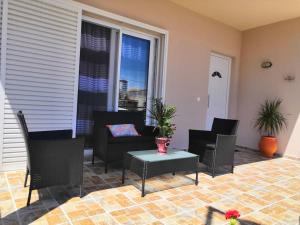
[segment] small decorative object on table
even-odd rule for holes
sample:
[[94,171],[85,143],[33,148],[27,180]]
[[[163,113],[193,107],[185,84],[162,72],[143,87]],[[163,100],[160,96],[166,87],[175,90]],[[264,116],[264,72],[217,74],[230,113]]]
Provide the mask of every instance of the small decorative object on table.
[[237,218],[241,216],[240,215],[238,211],[236,210],[229,210],[225,213],[225,217],[227,221],[229,218],[229,221],[230,225],[237,225],[238,223]]
[[166,103],[163,103],[161,98],[154,98],[153,101],[152,109],[148,111],[151,113],[151,117],[156,123],[155,129],[158,129],[159,133],[157,137],[156,138],[156,143],[158,148],[158,152],[163,153],[167,153],[167,149],[170,141],[170,139],[174,133],[175,129],[176,129],[175,124],[172,123],[172,119],[175,117],[176,109],[174,106],[167,105]]

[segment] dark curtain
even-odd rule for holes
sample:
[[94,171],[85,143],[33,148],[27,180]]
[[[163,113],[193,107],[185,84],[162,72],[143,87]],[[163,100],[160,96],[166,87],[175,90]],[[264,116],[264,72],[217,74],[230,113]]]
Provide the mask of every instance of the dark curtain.
[[93,111],[97,110],[104,111],[108,110],[107,109],[108,75],[109,71],[110,41],[111,29],[85,22],[82,22],[81,41],[80,61],[79,78],[78,104],[76,132],[78,136],[84,136],[86,141],[85,144],[86,147],[92,147],[93,145],[92,141],[93,125]]

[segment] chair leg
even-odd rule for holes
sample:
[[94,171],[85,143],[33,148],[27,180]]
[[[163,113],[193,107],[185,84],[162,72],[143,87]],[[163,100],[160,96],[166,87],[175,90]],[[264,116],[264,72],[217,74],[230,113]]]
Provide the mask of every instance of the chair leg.
[[215,177],[215,173],[216,161],[216,151],[214,151],[213,154],[212,169],[212,177],[214,178]]
[[95,152],[93,148],[92,159],[92,164],[94,165],[95,156],[94,152]]
[[31,205],[30,204],[31,197],[32,189],[30,185],[29,190],[27,202],[27,206]]
[[105,173],[109,172],[108,171],[108,165],[105,161]]
[[213,166],[212,169],[212,178],[216,177],[215,176],[215,166]]
[[79,196],[81,199],[82,195],[82,185],[79,185]]
[[231,172],[234,173],[234,165],[232,165]]
[[29,173],[29,169],[27,167],[26,172],[25,178],[24,187],[26,187]]

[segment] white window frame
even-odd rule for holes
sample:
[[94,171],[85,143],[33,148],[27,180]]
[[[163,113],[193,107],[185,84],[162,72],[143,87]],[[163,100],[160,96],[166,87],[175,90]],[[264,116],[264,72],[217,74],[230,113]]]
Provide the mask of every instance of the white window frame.
[[[147,109],[151,108],[153,97],[161,97],[164,101],[165,97],[165,81],[166,65],[161,62],[162,56],[161,58],[162,51],[163,53],[161,43],[162,41],[162,37],[155,35],[143,32],[125,27],[120,26],[116,24],[105,21],[87,16],[82,16],[82,20],[91,23],[101,26],[109,28],[112,30],[111,41],[111,49],[113,54],[110,54],[109,78],[108,85],[108,100],[107,107],[109,111],[118,111],[119,95],[119,86],[121,63],[122,35],[124,34],[143,39],[150,41],[149,64],[148,73],[147,98]],[[149,113],[147,110],[146,116],[146,124],[151,124],[151,120],[149,118]],[[115,45],[116,41],[118,42],[116,47]],[[158,77],[159,73],[161,75]]]
[[[155,37],[130,30],[123,30],[122,35],[120,38],[121,40],[123,35],[123,34],[128,35],[146,40],[150,42],[149,57],[149,61],[147,83],[147,103],[146,107],[148,110],[151,106],[152,102],[151,99],[156,96],[155,95],[154,89],[156,89],[157,88],[152,85],[156,85],[153,81],[155,75],[154,73],[156,70],[156,66],[154,61],[155,57]],[[116,89],[116,110],[118,110],[118,105],[119,87],[117,91]],[[146,117],[146,124],[150,124],[149,116],[149,112],[147,110]],[[122,49],[122,40],[120,48]],[[118,76],[120,79],[120,74]],[[121,58],[118,60],[121,61]]]

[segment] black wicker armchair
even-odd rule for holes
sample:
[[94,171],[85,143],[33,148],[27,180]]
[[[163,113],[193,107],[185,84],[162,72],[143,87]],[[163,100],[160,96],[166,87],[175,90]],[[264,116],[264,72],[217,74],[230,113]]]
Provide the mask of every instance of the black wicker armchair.
[[200,162],[206,164],[212,171],[212,176],[215,177],[215,168],[220,166],[227,165],[232,165],[232,173],[234,166],[234,154],[236,139],[236,134],[238,126],[239,121],[237,120],[214,118],[214,119],[211,131],[199,130],[189,130],[189,147],[188,151],[193,153],[199,155]]
[[24,186],[26,187],[28,175],[31,175],[27,205],[30,205],[31,193],[34,190],[57,185],[63,185],[80,186],[80,196],[81,194],[81,187],[83,183],[83,170],[84,148],[84,138],[72,138],[72,130],[43,131],[37,132],[29,132],[27,126],[24,115],[20,110],[17,115],[24,135],[27,153],[27,168]]
[[[147,150],[156,148],[155,140],[155,136],[158,132],[153,132],[154,128],[153,126],[145,126],[144,112],[136,112],[126,111],[112,112],[94,111],[94,138],[93,161],[94,164],[94,156],[96,156],[103,160],[105,165],[105,174],[108,170],[108,164],[115,162],[122,162],[124,153],[131,151]],[[106,125],[110,124],[134,124],[140,136],[126,137],[113,137]]]

